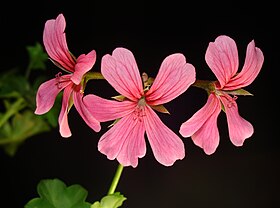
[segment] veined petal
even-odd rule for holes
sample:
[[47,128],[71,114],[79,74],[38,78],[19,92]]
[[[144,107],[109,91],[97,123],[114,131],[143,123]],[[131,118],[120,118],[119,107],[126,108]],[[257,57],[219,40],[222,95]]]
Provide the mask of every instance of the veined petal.
[[73,93],[73,102],[76,109],[87,125],[92,128],[95,132],[99,132],[101,129],[100,122],[96,120],[96,119],[90,112],[84,104],[82,100],[83,98],[83,94],[80,92],[79,91],[80,86],[78,86]]
[[47,21],[45,24],[43,35],[43,42],[46,50],[48,54],[51,58],[52,59],[58,63],[66,70],[70,72],[74,72],[75,61],[73,59],[70,53],[69,52],[66,40],[66,36],[64,32],[65,31],[66,23],[63,14],[59,14],[56,19],[52,19]]
[[185,158],[185,153],[184,144],[180,138],[162,122],[156,113],[147,105],[145,108],[145,116],[143,116],[145,126],[147,135],[149,141],[155,157],[158,162],[166,166],[172,166],[176,160]]
[[75,67],[75,71],[72,76],[71,79],[76,85],[79,85],[82,79],[83,75],[91,69],[95,63],[96,59],[96,52],[97,51],[93,50],[91,52],[86,55],[84,54],[80,55],[77,59]]
[[181,94],[188,89],[190,85],[194,83],[195,79],[195,70],[194,66],[186,62],[185,56],[182,54],[172,54],[164,59],[162,63],[158,73],[150,89],[146,94],[146,100],[149,105],[157,105],[169,102]]
[[247,138],[251,137],[254,131],[253,126],[246,120],[240,116],[238,112],[238,108],[237,104],[235,100],[229,98],[230,96],[226,95],[228,96],[221,96],[221,100],[225,108],[226,115],[228,124],[230,140],[236,146],[242,146],[244,142]]
[[62,137],[69,137],[72,135],[69,127],[68,120],[68,115],[69,101],[71,97],[71,95],[73,91],[73,84],[69,85],[64,89],[64,91],[62,101],[62,105],[61,110],[60,112],[58,122],[59,120],[59,131]]
[[204,125],[207,120],[211,119],[211,115],[212,117],[214,112],[220,112],[221,108],[221,105],[219,99],[213,93],[211,94],[210,94],[206,103],[202,108],[198,111],[189,119],[183,123],[182,124],[180,128],[179,133],[184,137],[189,137],[193,135]]
[[138,164],[138,158],[142,158],[146,153],[146,145],[144,135],[145,130],[144,127],[144,123],[138,119],[135,119],[133,114],[129,114],[121,119],[109,130],[102,136],[98,144],[98,150],[102,153],[106,155],[108,159],[112,160],[117,159],[119,163],[125,166],[129,166],[136,167]]
[[199,146],[200,147],[204,150],[205,153],[209,155],[214,153],[216,150],[218,146],[219,142],[219,133],[217,125],[217,118],[219,114],[221,109],[220,107],[216,107],[211,115],[204,123],[199,130],[194,133],[191,137],[195,145]]
[[255,47],[255,43],[253,40],[248,44],[247,48],[245,62],[243,67],[240,73],[239,73],[234,77],[224,86],[224,90],[230,90],[239,89],[243,87],[247,86],[253,82],[259,73],[263,64],[264,60],[264,57],[262,52],[259,48]]
[[108,100],[92,94],[91,94],[84,96],[83,100],[84,104],[91,115],[93,115],[98,121],[103,122],[114,120],[118,118],[124,117],[133,112],[137,104],[136,102],[128,101],[123,101],[121,102],[113,100]]
[[[57,78],[55,78],[42,83],[39,87],[36,96],[36,102],[37,108],[36,106],[35,114],[41,115],[49,111],[53,106],[56,98],[59,92],[64,89],[67,85],[71,84],[71,80],[59,83],[58,82]],[[63,76],[59,78],[64,78],[64,76]]]
[[237,47],[235,41],[229,37],[224,35],[223,35],[216,38],[215,42],[210,42],[206,52],[205,59],[208,65],[213,72],[217,78],[221,87],[222,89],[237,72],[239,64],[238,53]]
[[116,48],[111,55],[107,54],[102,57],[101,66],[101,72],[107,81],[114,87],[116,91],[133,101],[137,101],[143,94],[143,89],[141,77],[138,69],[136,61],[132,53],[128,50],[124,48]]

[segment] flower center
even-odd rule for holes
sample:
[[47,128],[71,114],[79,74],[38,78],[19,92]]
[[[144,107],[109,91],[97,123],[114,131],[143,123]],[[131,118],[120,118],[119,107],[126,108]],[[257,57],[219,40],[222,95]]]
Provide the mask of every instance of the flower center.
[[235,95],[233,97],[229,96],[226,97],[228,101],[227,106],[229,108],[233,107],[235,104],[235,99],[236,101],[238,97]]
[[137,119],[138,119],[141,123],[144,115],[145,117],[145,106],[146,104],[145,97],[141,97],[138,102],[138,104],[135,109],[134,112],[134,120]]
[[227,94],[226,94],[221,95],[226,98],[227,102],[226,101],[226,106],[229,108],[234,107],[236,104],[235,100],[237,100],[238,96],[234,95],[232,98],[231,96]]

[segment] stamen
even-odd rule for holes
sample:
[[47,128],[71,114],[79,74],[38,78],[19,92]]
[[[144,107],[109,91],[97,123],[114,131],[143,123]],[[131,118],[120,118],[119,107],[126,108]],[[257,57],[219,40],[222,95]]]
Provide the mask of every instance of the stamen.
[[134,115],[133,119],[135,120],[138,119],[141,123],[142,121],[143,116],[147,116],[145,114],[145,104],[146,106],[145,98],[143,97],[139,99],[138,104],[135,109],[134,111]]
[[56,84],[59,90],[60,89],[62,88],[62,87],[60,83],[62,82],[60,82],[62,73],[60,72],[55,75],[56,80]]
[[228,102],[227,105],[228,109],[229,108],[233,107],[236,103],[235,104],[235,99],[236,101],[238,97],[235,95],[233,97],[229,96],[225,96]]
[[55,75],[56,83],[57,86],[60,90],[62,87],[61,83],[67,81],[71,80],[70,79],[69,77],[65,77],[61,76],[63,74],[60,72]]

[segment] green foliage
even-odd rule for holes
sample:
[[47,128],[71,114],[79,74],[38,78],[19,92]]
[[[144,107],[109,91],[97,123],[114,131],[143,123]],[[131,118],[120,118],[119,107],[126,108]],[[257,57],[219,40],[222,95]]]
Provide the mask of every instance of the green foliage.
[[9,156],[14,156],[19,146],[27,139],[38,134],[49,131],[53,128],[57,127],[57,120],[60,107],[61,95],[58,96],[53,108],[47,113],[41,116],[35,115],[34,113],[36,106],[36,93],[38,88],[43,82],[47,80],[47,77],[39,75],[38,77],[33,77],[34,82],[30,80],[29,76],[32,71],[47,69],[45,63],[48,59],[47,55],[43,50],[42,46],[38,43],[33,46],[27,46],[27,50],[29,54],[29,64],[23,74],[19,67],[8,70],[6,70],[0,74],[0,145]]
[[34,113],[29,110],[26,110],[21,113],[16,113],[9,121],[4,123],[1,129],[0,134],[0,143],[8,155],[12,156],[15,154],[17,149],[22,142],[26,139],[34,135],[45,132],[50,130],[50,128],[46,121],[37,117]]
[[126,199],[126,197],[125,197],[118,192],[115,193],[110,195],[108,195],[106,196],[101,199],[101,202],[94,202],[94,204],[90,207],[93,208],[117,208],[121,206]]
[[87,191],[81,186],[76,184],[67,187],[61,180],[57,179],[45,179],[40,181],[37,187],[37,191],[40,197],[32,199],[23,207],[26,208],[90,208],[91,204],[85,201],[85,200],[87,196]]
[[37,43],[36,42],[35,46],[27,46],[27,52],[28,50],[30,60],[28,68],[32,69],[33,70],[38,70],[42,69],[42,70],[46,69],[45,61],[46,62],[48,58],[48,55],[45,53],[44,52],[42,47],[41,44]]

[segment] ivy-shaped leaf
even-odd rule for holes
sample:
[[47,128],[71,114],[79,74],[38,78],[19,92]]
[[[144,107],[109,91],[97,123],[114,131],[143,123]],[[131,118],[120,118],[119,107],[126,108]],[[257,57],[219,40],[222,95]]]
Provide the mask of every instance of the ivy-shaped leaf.
[[45,179],[40,181],[37,187],[37,191],[40,197],[32,199],[23,207],[26,208],[90,208],[91,204],[85,201],[85,200],[87,196],[87,191],[81,186],[77,184],[73,185],[67,187],[64,182],[58,179]]
[[116,208],[120,207],[127,198],[122,195],[118,192],[117,192],[113,194],[111,194],[106,196],[101,199],[101,202],[94,202],[94,204],[89,208]]

